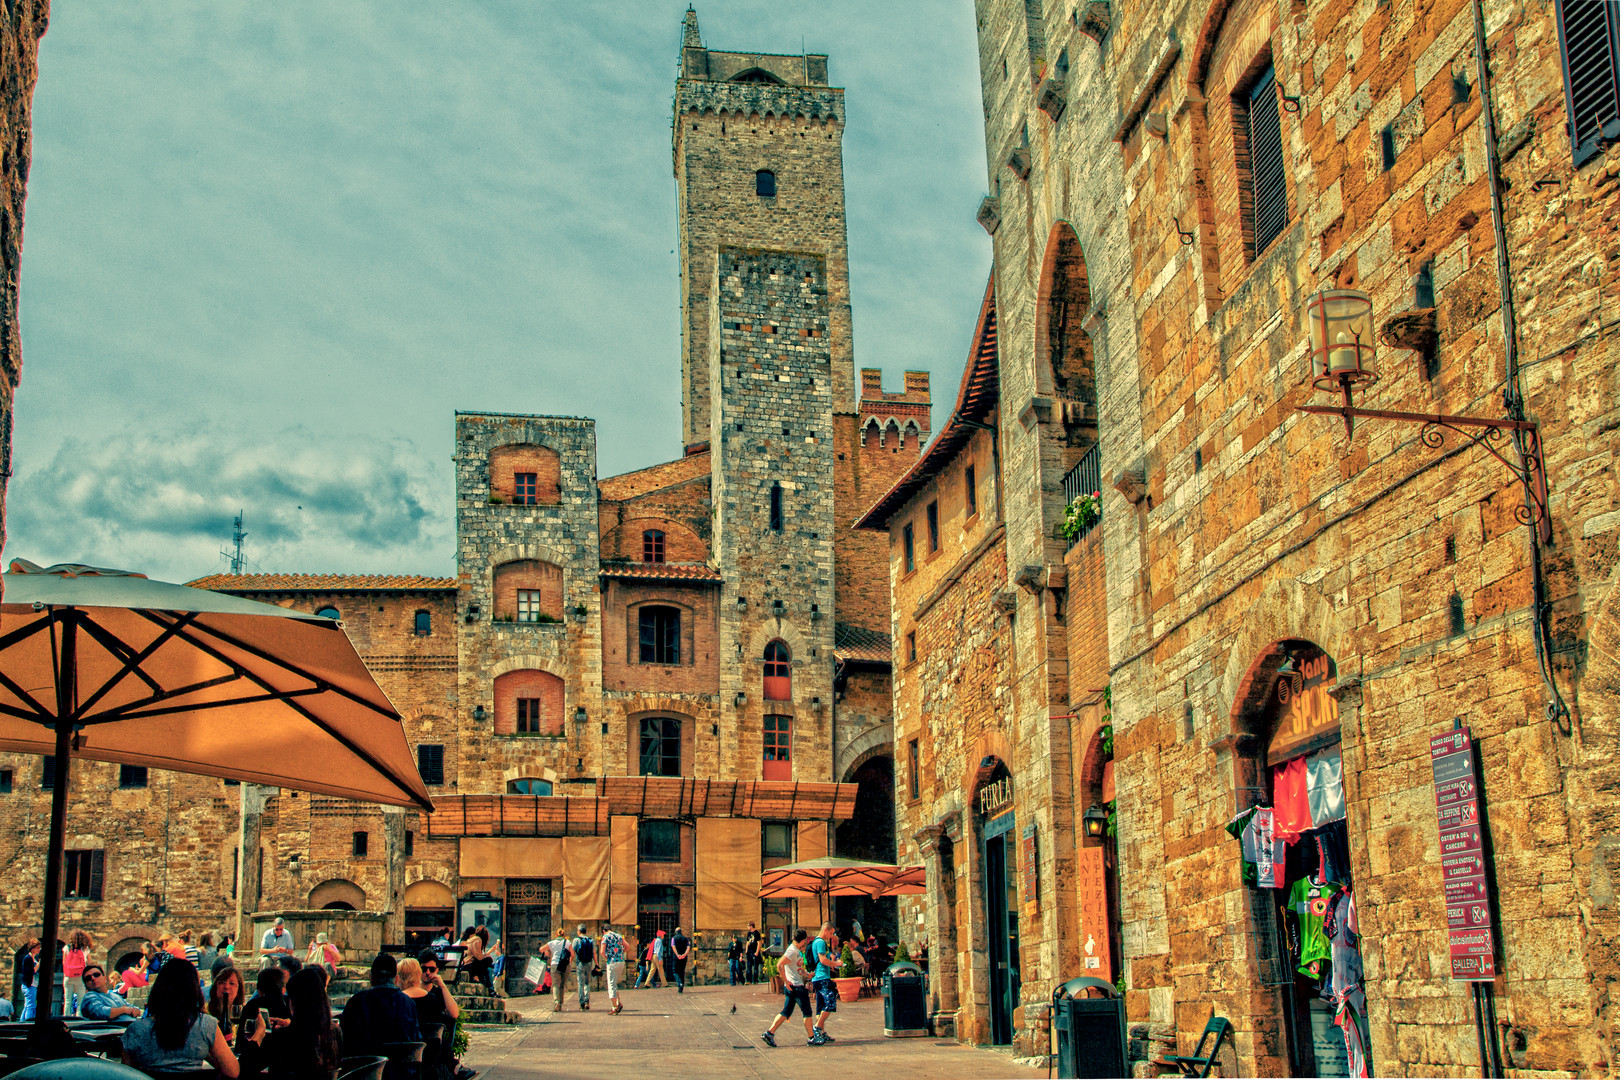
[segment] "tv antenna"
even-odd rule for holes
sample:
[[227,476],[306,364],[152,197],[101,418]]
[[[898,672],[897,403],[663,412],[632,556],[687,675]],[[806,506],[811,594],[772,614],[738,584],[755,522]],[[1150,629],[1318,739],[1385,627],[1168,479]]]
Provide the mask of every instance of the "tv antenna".
[[239,510],[234,519],[232,541],[234,546],[232,551],[221,550],[220,554],[230,560],[230,574],[235,575],[240,575],[244,561],[243,548],[243,542],[247,534],[244,529],[244,511]]

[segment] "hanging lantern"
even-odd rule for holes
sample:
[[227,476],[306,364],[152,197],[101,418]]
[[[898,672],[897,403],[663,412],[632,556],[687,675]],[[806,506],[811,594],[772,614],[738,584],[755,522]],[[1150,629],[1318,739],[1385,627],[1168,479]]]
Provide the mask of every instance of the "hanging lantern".
[[1374,333],[1371,302],[1367,294],[1354,290],[1323,290],[1312,296],[1305,307],[1310,336],[1312,378],[1316,388],[1327,391],[1343,391],[1348,405],[1351,388],[1357,384],[1370,384],[1378,378],[1374,364]]
[[1091,838],[1099,838],[1103,836],[1107,821],[1107,813],[1101,806],[1094,804],[1083,813],[1082,818],[1085,834]]

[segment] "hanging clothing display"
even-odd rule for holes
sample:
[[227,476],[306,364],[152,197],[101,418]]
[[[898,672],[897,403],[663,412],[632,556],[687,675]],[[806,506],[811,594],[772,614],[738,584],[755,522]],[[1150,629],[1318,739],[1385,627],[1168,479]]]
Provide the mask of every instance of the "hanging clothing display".
[[1348,1076],[1354,1078],[1368,1078],[1371,1074],[1367,1049],[1368,1042],[1365,1027],[1365,994],[1358,988],[1342,1003],[1335,1016],[1334,1022],[1343,1032],[1348,1054]]
[[1312,825],[1319,827],[1345,818],[1346,810],[1342,779],[1342,762],[1340,750],[1336,747],[1310,756],[1306,760],[1308,805]]
[[1342,889],[1330,898],[1323,929],[1331,944],[1331,981],[1332,997],[1341,1004],[1349,994],[1360,989],[1363,975],[1362,962],[1359,953],[1358,922],[1352,890]]
[[1296,968],[1300,973],[1316,979],[1322,975],[1325,962],[1331,959],[1331,946],[1324,927],[1329,901],[1338,886],[1314,879],[1307,876],[1295,881],[1289,895],[1289,910],[1296,920],[1299,928],[1300,945]]
[[1308,774],[1305,758],[1295,758],[1275,768],[1273,774],[1274,814],[1274,826],[1277,836],[1287,843],[1296,843],[1304,833],[1313,827],[1307,790]]
[[1284,843],[1275,835],[1273,810],[1268,807],[1254,806],[1236,815],[1226,824],[1226,829],[1241,844],[1242,874],[1244,883],[1254,887],[1279,889],[1284,887],[1284,866],[1286,851]]

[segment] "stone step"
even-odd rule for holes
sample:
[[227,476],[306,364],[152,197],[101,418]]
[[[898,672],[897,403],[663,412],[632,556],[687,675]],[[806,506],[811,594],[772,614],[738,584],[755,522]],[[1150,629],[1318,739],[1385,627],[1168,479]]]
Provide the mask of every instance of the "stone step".
[[470,1009],[463,1007],[460,1013],[459,1022],[471,1025],[515,1025],[522,1019],[519,1013],[497,1010]]

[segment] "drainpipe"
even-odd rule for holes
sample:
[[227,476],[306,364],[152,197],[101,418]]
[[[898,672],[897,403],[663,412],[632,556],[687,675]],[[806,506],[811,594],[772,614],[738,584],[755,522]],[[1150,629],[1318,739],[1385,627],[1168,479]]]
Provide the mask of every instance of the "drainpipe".
[[[1520,380],[1511,276],[1501,194],[1500,167],[1492,101],[1487,41],[1481,0],[1472,0],[1476,60],[1481,102],[1481,115],[1496,254],[1496,265],[1504,341],[1505,379],[1504,406],[1510,420],[1526,420]],[[1544,685],[1546,715],[1565,736],[1572,733],[1570,713],[1554,680],[1552,669],[1551,606],[1547,596],[1541,539],[1536,522],[1528,525],[1533,598],[1533,636],[1538,667]],[[1512,432],[1512,438],[1522,469],[1525,505],[1532,506],[1531,485],[1537,482],[1530,469],[1532,458],[1527,452],[1526,438],[1539,440],[1539,433]],[[1550,515],[1550,502],[1543,512]]]

